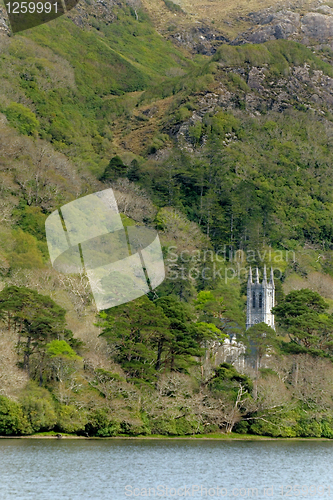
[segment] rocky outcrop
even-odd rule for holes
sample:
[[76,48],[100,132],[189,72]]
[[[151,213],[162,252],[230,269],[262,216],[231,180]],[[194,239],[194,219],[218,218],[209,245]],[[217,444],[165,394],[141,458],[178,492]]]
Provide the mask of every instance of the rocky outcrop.
[[7,14],[5,8],[0,5],[0,34],[9,33],[9,23]]
[[[258,31],[254,29],[253,38],[268,41],[264,39],[286,39],[297,35],[301,25],[300,20],[300,14],[286,10],[281,10],[283,11],[273,13],[265,11],[256,13],[250,15],[250,19],[257,25],[262,25]],[[258,41],[257,43],[262,43]]]
[[[301,24],[301,29],[306,37],[311,38],[320,42],[326,42],[328,41],[333,42],[333,14],[324,14],[311,12],[303,16]],[[333,13],[332,9],[329,10]]]
[[203,21],[199,22],[194,26],[185,30],[177,28],[171,33],[163,33],[169,38],[178,45],[181,45],[194,52],[210,55],[215,53],[219,45],[225,43],[229,43],[233,45],[238,45],[246,43],[262,43],[273,40],[280,39],[287,39],[297,41],[307,45],[325,44],[330,45],[333,49],[333,8],[327,5],[320,5],[317,7],[312,6],[313,11],[308,12],[293,10],[293,7],[283,8],[272,7],[256,12],[252,12],[248,16],[238,19],[241,21],[245,21],[252,26],[247,30],[236,36],[234,40],[230,40],[215,28]]
[[99,29],[99,23],[102,22],[106,24],[112,23],[115,17],[114,10],[114,6],[118,4],[116,0],[99,0],[89,3],[85,0],[81,0],[74,9],[67,14],[77,26],[88,29],[92,27]]
[[[213,92],[202,93],[197,96],[196,109],[189,120],[182,123],[178,130],[173,134],[181,148],[188,151],[193,151],[194,147],[189,134],[190,128],[198,122],[202,122],[204,117],[207,113],[214,114],[220,110],[230,110],[238,108],[241,100],[243,109],[255,116],[271,111],[280,113],[290,108],[295,108],[303,110],[308,110],[324,118],[327,111],[333,114],[333,79],[319,70],[311,70],[309,64],[291,67],[289,76],[274,79],[269,74],[267,65],[260,67],[248,67],[230,68],[221,66],[220,73],[221,82],[218,89]],[[234,94],[222,83],[230,72],[234,72],[243,78],[248,86],[248,90]],[[226,146],[235,139],[228,136]]]
[[168,37],[175,43],[195,52],[209,56],[214,54],[216,51],[216,47],[222,43],[229,43],[230,41],[219,32],[204,24],[200,24],[198,25],[186,30],[185,29],[177,30]]
[[316,10],[320,10],[322,12],[309,12],[303,15],[289,10],[274,11],[272,8],[250,14],[249,17],[254,26],[245,32],[236,37],[232,44],[237,45],[245,43],[262,43],[276,39],[290,39],[299,41],[306,44],[317,43],[322,43],[333,44],[333,10],[328,6],[322,6]]

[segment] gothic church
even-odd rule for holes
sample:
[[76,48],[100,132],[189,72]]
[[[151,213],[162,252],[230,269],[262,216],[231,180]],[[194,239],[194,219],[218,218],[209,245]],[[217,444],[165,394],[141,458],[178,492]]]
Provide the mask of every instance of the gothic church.
[[262,283],[259,282],[259,271],[256,267],[255,281],[253,282],[251,266],[250,267],[247,286],[247,310],[246,329],[258,323],[264,322],[275,330],[274,321],[274,316],[271,311],[275,304],[275,291],[273,269],[271,269],[269,282],[267,282],[266,269],[266,265],[264,268]]

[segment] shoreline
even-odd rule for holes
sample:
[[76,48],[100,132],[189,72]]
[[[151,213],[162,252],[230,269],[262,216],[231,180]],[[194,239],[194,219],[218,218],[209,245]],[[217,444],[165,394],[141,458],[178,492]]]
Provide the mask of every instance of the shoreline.
[[184,440],[221,441],[290,441],[324,441],[333,442],[333,439],[322,437],[276,437],[253,435],[211,435],[213,436],[205,435],[181,436],[161,436],[157,435],[153,436],[122,436],[98,437],[94,436],[90,437],[71,435],[64,435],[60,434],[44,435],[12,436],[0,436],[0,440],[7,439],[45,439],[68,440],[116,440]]

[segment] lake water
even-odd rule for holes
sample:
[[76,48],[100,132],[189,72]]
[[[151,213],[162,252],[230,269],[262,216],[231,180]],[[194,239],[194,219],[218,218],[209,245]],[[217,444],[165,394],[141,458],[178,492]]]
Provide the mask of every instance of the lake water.
[[190,440],[84,440],[0,439],[0,499],[30,500],[124,500],[130,498],[218,498],[230,499],[241,498],[273,499],[292,498],[333,499],[333,442],[313,441],[217,441]]

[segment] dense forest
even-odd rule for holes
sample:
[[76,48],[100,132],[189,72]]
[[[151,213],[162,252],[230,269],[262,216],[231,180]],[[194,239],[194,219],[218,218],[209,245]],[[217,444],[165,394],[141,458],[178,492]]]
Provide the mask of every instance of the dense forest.
[[[20,34],[0,32],[0,435],[65,434],[89,437],[246,434],[279,437],[333,437],[333,107],[333,51],[329,44],[286,39],[269,40],[262,44],[221,42],[209,53],[191,50],[169,38],[176,28],[169,25],[162,36],[150,11],[136,3],[113,2],[99,14],[96,5],[87,0],[66,16]],[[51,267],[45,233],[45,220],[55,210],[74,199],[111,187],[114,192],[124,226],[147,225],[158,230],[165,260],[166,280],[152,292],[128,303],[97,313],[86,274],[62,274]],[[276,331],[262,322],[246,330],[246,285],[249,266],[274,268]],[[177,4],[167,0],[162,7],[183,20],[185,14]]]

